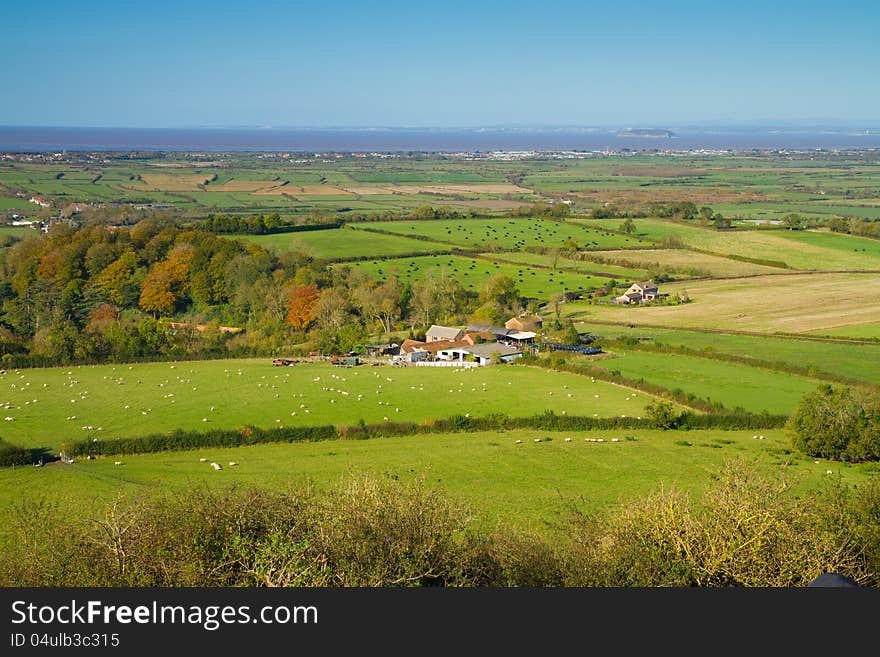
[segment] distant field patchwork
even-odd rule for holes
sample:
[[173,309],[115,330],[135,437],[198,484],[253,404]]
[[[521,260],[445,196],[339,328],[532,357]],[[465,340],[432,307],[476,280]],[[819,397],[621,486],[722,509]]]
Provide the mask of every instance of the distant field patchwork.
[[339,229],[334,229],[262,235],[240,235],[234,236],[259,244],[265,248],[278,251],[302,251],[315,257],[331,259],[370,256],[393,256],[414,253],[427,253],[450,250],[452,246],[421,240],[416,240],[401,236],[382,234],[346,227]]

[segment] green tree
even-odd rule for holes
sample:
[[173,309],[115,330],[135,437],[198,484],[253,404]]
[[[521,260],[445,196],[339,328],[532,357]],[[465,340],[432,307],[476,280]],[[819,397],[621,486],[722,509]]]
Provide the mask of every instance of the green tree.
[[627,218],[626,220],[621,223],[620,230],[625,233],[631,235],[635,233],[637,229],[635,222],[631,218]]

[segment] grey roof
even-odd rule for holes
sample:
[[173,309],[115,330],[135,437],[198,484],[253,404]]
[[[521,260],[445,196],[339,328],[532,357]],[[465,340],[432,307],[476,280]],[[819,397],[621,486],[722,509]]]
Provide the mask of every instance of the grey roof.
[[510,329],[502,327],[488,325],[472,324],[467,326],[467,331],[472,332],[489,332],[498,335],[502,335],[506,336],[517,330],[513,329]]
[[490,358],[493,353],[497,352],[502,356],[508,356],[522,352],[518,348],[498,343],[482,343],[473,346],[463,347],[462,349],[467,352],[483,358]]
[[455,339],[462,333],[461,329],[454,328],[436,325],[432,325],[427,331],[426,336],[450,339]]

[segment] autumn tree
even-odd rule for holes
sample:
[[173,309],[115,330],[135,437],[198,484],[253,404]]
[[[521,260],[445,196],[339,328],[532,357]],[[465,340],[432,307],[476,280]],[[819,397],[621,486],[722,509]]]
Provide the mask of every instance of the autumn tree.
[[317,286],[313,285],[305,285],[293,288],[290,292],[287,299],[287,312],[285,318],[287,323],[297,330],[305,330],[312,324],[315,319],[315,307],[319,300],[321,293]]

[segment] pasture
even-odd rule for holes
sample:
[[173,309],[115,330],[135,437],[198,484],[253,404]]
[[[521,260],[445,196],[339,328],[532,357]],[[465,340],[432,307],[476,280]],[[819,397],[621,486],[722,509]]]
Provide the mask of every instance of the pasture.
[[469,413],[476,417],[499,412],[513,416],[530,416],[549,409],[571,415],[597,416],[640,415],[650,396],[582,376],[514,365],[466,369],[462,368],[367,366],[340,369],[326,363],[273,367],[269,358],[257,360],[229,360],[12,370],[0,375],[0,404],[4,417],[14,418],[3,423],[3,440],[26,447],[58,448],[64,440],[107,439],[184,429],[236,428],[247,424],[267,428],[282,426],[353,425],[359,422],[418,421]]
[[800,367],[811,367],[823,371],[880,385],[880,345],[805,340],[793,338],[726,334],[722,333],[648,328],[629,328],[624,326],[593,325],[578,325],[581,331],[613,339],[623,337],[650,338],[647,344],[659,344],[684,347],[704,352],[709,358],[715,353],[770,362],[778,362]]
[[801,333],[875,322],[880,313],[880,274],[858,273],[819,273],[766,276],[725,280],[706,280],[661,284],[660,292],[673,294],[686,291],[692,301],[684,305],[664,306],[625,307],[611,303],[591,304],[575,302],[566,304],[564,313],[576,321],[589,321],[593,319],[618,323],[674,328],[706,328],[774,333]]
[[678,389],[705,399],[721,403],[728,408],[741,407],[752,413],[788,414],[795,408],[803,395],[816,389],[823,381],[736,363],[723,362],[707,358],[631,350],[614,350],[614,357],[597,360],[595,364],[610,371],[618,371],[626,377],[645,380],[672,390]]
[[261,235],[236,235],[232,237],[256,243],[268,249],[280,252],[289,251],[298,251],[306,253],[316,258],[329,259],[341,259],[374,256],[390,257],[415,253],[429,253],[451,250],[448,245],[419,240],[414,240],[407,237],[381,234],[346,226],[340,229],[333,229]]
[[[0,470],[0,543],[11,507],[25,499],[50,499],[59,505],[60,514],[78,521],[122,493],[135,496],[161,489],[185,490],[195,486],[255,485],[280,489],[309,482],[320,488],[333,485],[343,477],[365,473],[404,480],[422,479],[464,502],[475,512],[475,523],[490,529],[498,524],[547,532],[556,530],[555,522],[572,508],[600,512],[668,485],[698,495],[727,460],[745,459],[764,474],[777,475],[785,467],[787,479],[800,491],[818,487],[831,477],[855,484],[864,481],[877,471],[867,464],[819,462],[792,452],[783,430],[763,430],[764,440],[754,440],[754,431],[669,431],[639,430],[591,432],[516,431],[463,433],[267,445],[113,457],[38,468],[28,467]],[[223,464],[221,472],[212,471],[210,460]],[[125,465],[113,466],[118,459]]]
[[[880,251],[877,247],[880,242],[841,234],[821,233],[812,234],[806,231],[762,230],[723,231],[661,220],[642,218],[634,220],[637,229],[635,235],[643,239],[658,242],[669,236],[678,237],[686,246],[720,254],[779,261],[794,269],[809,270],[848,270],[853,269],[880,270]],[[584,225],[607,229],[618,230],[623,222],[619,219],[583,220]]]
[[606,262],[624,263],[653,272],[677,273],[695,276],[718,277],[731,277],[778,273],[778,268],[744,262],[684,249],[639,249],[630,250],[605,251],[585,256],[604,266]]
[[642,247],[649,246],[650,242],[634,237],[628,237],[590,228],[580,223],[552,221],[534,218],[512,219],[478,219],[378,222],[370,225],[374,228],[404,236],[418,236],[432,240],[477,249],[484,249],[491,246],[501,250],[516,251],[531,247],[562,248],[568,239],[582,249],[606,249]]
[[493,259],[491,254],[477,258],[448,255],[423,256],[408,258],[363,261],[344,264],[359,270],[364,271],[377,280],[386,280],[394,276],[402,283],[412,283],[427,277],[437,277],[444,274],[455,279],[468,290],[479,291],[489,278],[496,275],[510,276],[515,282],[520,294],[527,297],[547,299],[554,295],[604,285],[608,279],[564,270],[553,270],[516,265],[504,262],[504,253]]

